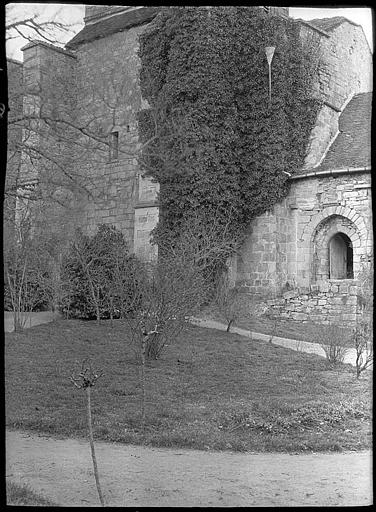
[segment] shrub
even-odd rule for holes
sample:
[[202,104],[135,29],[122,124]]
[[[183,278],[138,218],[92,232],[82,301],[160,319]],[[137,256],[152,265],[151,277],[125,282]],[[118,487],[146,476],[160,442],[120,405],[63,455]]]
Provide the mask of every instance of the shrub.
[[96,234],[90,237],[77,230],[75,239],[72,243],[68,252],[63,258],[61,276],[64,291],[60,307],[61,311],[70,317],[83,319],[118,318],[123,318],[137,307],[135,299],[135,292],[137,285],[138,268],[143,265],[133,256],[129,254],[123,234],[113,226],[100,225]]
[[362,372],[371,366],[373,362],[373,324],[372,319],[368,320],[362,319],[357,324],[354,330],[352,337],[356,351],[356,373],[358,379]]
[[324,351],[327,359],[330,364],[342,363],[348,350],[349,340],[351,333],[346,329],[342,328],[335,324],[330,324],[328,325],[317,325],[315,331],[315,341],[320,344]]
[[373,260],[367,263],[364,263],[358,276],[359,288],[357,300],[358,304],[358,314],[357,323],[352,335],[352,339],[356,352],[356,374],[358,379],[362,372],[371,366],[373,362],[373,280],[374,282]]
[[249,310],[247,296],[239,291],[239,289],[234,287],[230,287],[229,281],[227,276],[222,276],[216,286],[214,297],[214,303],[220,314],[223,316],[227,323],[227,332],[229,332],[232,324],[235,324],[241,317],[246,317]]

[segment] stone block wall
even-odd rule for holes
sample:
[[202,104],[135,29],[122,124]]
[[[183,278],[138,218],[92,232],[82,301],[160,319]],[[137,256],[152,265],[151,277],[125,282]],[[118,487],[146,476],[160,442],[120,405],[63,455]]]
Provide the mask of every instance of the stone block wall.
[[76,57],[70,52],[41,41],[35,41],[28,44],[22,49],[24,53],[23,74],[23,113],[31,115],[32,119],[25,119],[23,131],[23,145],[21,153],[21,177],[24,182],[37,181],[44,200],[32,205],[35,226],[40,225],[44,232],[54,233],[62,240],[68,240],[77,225],[80,218],[79,212],[80,204],[78,189],[80,181],[79,175],[73,167],[75,161],[74,146],[77,139],[77,130],[71,129],[75,121],[76,103]]
[[[48,158],[33,159],[24,151],[22,162],[25,181],[37,180],[45,170],[52,179],[44,181],[51,186],[51,196],[59,202],[63,197],[68,208],[64,213],[58,205],[51,214],[51,218],[61,217],[59,224],[72,233],[76,227],[81,227],[89,234],[93,234],[99,224],[112,224],[123,232],[132,251],[136,240],[135,232],[140,232],[141,240],[135,245],[143,254],[146,250],[146,226],[153,227],[157,221],[156,206],[152,211],[153,221],[149,221],[140,228],[134,224],[139,217],[134,208],[140,203],[155,203],[158,190],[157,185],[140,180],[137,159],[139,147],[137,119],[136,114],[144,105],[139,86],[138,38],[146,25],[140,25],[81,44],[75,49],[69,51],[41,42],[32,42],[24,47],[24,72],[23,111],[40,117],[24,131],[24,138]],[[129,9],[124,7],[87,6],[87,15],[102,15],[103,9],[110,14]],[[116,157],[110,153],[110,137],[115,131],[118,137],[118,153]],[[45,119],[58,119],[64,122],[52,127]]]
[[[320,272],[315,275],[314,269],[315,243],[323,251],[323,244],[329,241],[317,238],[326,222],[331,230],[340,230],[349,236],[352,242],[354,254],[354,278],[360,270],[362,261],[366,261],[372,257],[373,245],[371,192],[371,174],[366,172],[355,172],[329,176],[323,175],[293,180],[288,196],[272,210],[253,220],[249,228],[248,235],[237,262],[237,285],[244,288],[250,293],[267,296],[278,296],[286,286],[293,287],[308,287],[324,277]],[[326,228],[327,239],[332,232]]]
[[[362,259],[367,260],[372,251],[372,231],[370,173],[322,175],[310,178],[292,179],[289,195],[271,210],[251,222],[247,238],[237,262],[237,284],[251,293],[266,296],[275,296],[281,293],[285,286],[292,287],[300,286],[307,287],[325,276],[323,269],[328,262],[323,263],[315,276],[314,260],[319,256],[314,246],[319,242],[327,244],[328,240],[318,239],[317,233],[324,230],[328,235],[336,228],[346,232],[351,239],[354,249],[354,275],[359,272]],[[338,132],[338,121],[342,110],[354,93],[372,91],[372,55],[361,27],[345,21],[329,32],[314,29],[305,23],[301,24],[301,36],[305,43],[319,49],[320,62],[316,83],[312,84],[312,93],[324,102],[311,135],[304,167],[308,169],[316,167],[325,155],[330,143]],[[321,250],[327,253],[326,247]]]
[[7,166],[5,178],[5,191],[3,206],[3,213],[4,243],[7,244],[6,240],[13,235],[15,207],[16,206],[15,193],[17,189],[20,167],[20,156],[19,145],[22,139],[22,123],[20,119],[22,115],[23,107],[23,87],[22,83],[23,75],[23,68],[22,63],[12,59],[8,59],[7,64],[8,89],[9,103],[8,120],[7,161]]
[[341,111],[352,96],[357,93],[372,91],[372,54],[362,28],[349,21],[345,21],[333,30],[325,34],[310,27],[303,23],[301,27],[301,35],[304,40],[312,42],[313,49],[317,44],[321,45],[318,54],[320,58],[317,74],[317,82],[313,84],[313,94],[325,103],[318,115],[316,125],[312,132],[307,151],[304,167],[308,169],[318,165],[330,142],[338,131],[338,120]]
[[[315,275],[314,260],[316,254],[325,251],[327,257],[327,244],[331,235],[339,231],[343,232],[349,236],[352,242],[354,254],[354,278],[360,270],[361,261],[369,259],[373,249],[371,186],[371,174],[366,172],[357,172],[327,176],[323,175],[315,177],[294,180],[290,191],[289,198],[291,206],[297,209],[296,220],[296,235],[297,239],[296,266],[297,271],[296,280],[299,285],[308,286],[316,280],[322,278],[322,275]],[[326,240],[318,238],[326,224],[328,228]],[[313,191],[310,204],[305,196],[308,190]]]
[[[137,55],[139,34],[144,30],[144,26],[139,26],[82,44],[77,48],[77,103],[79,107],[77,114],[77,122],[82,124],[90,123],[95,133],[95,139],[99,142],[93,148],[93,141],[87,141],[87,157],[76,162],[82,172],[87,176],[87,187],[91,195],[87,199],[83,199],[81,224],[90,232],[94,232],[99,223],[106,223],[114,225],[124,233],[131,249],[134,243],[134,211],[137,201],[138,177],[137,152],[139,147],[136,115],[142,105],[138,74],[140,63]],[[109,155],[109,137],[111,132],[118,132],[119,157],[111,161]]]
[[147,207],[136,207],[135,212],[134,244],[134,253],[144,261],[149,262],[154,261],[157,257],[157,247],[150,244],[150,233],[156,226],[158,222],[159,211],[158,206],[151,206]]
[[5,188],[12,188],[16,186],[20,162],[20,153],[17,148],[22,139],[22,123],[20,120],[23,110],[23,67],[22,63],[12,59],[8,59],[7,64],[8,90],[9,101],[8,122],[8,132],[7,159],[8,161],[6,177],[6,184]]
[[300,290],[287,291],[281,297],[267,301],[268,312],[272,318],[277,318],[304,323],[308,321],[320,324],[331,324],[336,323],[343,326],[352,326],[356,320],[357,310],[357,299],[358,287],[356,281],[350,280],[328,280],[330,281],[319,282],[304,291]]

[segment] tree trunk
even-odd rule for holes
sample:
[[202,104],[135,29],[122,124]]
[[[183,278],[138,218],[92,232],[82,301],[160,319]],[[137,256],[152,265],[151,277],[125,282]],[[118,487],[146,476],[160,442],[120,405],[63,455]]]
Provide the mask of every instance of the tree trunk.
[[111,295],[110,300],[110,325],[112,329],[113,326],[113,299]]
[[146,399],[145,378],[145,369],[146,351],[146,347],[148,336],[146,335],[142,335],[141,350],[141,378],[142,392],[141,415],[141,421],[142,431],[144,431],[145,423],[145,403]]
[[98,493],[101,505],[101,506],[105,506],[104,500],[101,489],[99,479],[99,475],[98,471],[96,458],[94,444],[92,424],[91,409],[91,387],[87,386],[86,390],[87,394],[87,413],[89,433],[89,437],[91,452],[92,459],[93,463],[95,480]]

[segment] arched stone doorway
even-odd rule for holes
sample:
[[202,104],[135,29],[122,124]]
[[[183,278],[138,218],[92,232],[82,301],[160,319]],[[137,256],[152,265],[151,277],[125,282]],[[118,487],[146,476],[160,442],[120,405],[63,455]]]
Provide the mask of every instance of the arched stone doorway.
[[340,215],[332,215],[321,221],[317,226],[313,234],[312,241],[313,250],[311,272],[313,282],[331,279],[353,279],[357,269],[360,259],[359,251],[360,247],[358,230],[352,221]]
[[329,241],[329,279],[353,279],[354,275],[353,270],[353,249],[351,240],[345,233],[336,233]]

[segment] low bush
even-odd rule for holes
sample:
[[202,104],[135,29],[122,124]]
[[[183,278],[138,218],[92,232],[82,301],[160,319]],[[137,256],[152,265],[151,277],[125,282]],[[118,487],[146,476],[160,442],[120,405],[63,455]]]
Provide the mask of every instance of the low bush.
[[100,225],[96,234],[90,237],[77,230],[75,239],[63,259],[61,272],[61,276],[63,292],[60,307],[62,313],[68,318],[87,319],[94,319],[123,318],[137,307],[135,296],[137,284],[137,277],[140,273],[140,263],[134,256],[130,255],[123,234],[113,226]]
[[328,362],[332,364],[342,363],[348,350],[351,333],[348,329],[342,328],[335,324],[331,324],[327,325],[317,325],[314,334],[315,342],[320,344],[324,351]]
[[353,332],[352,338],[356,352],[356,362],[355,360],[357,378],[359,378],[361,374],[373,364],[373,324],[372,319],[365,319],[359,320]]

